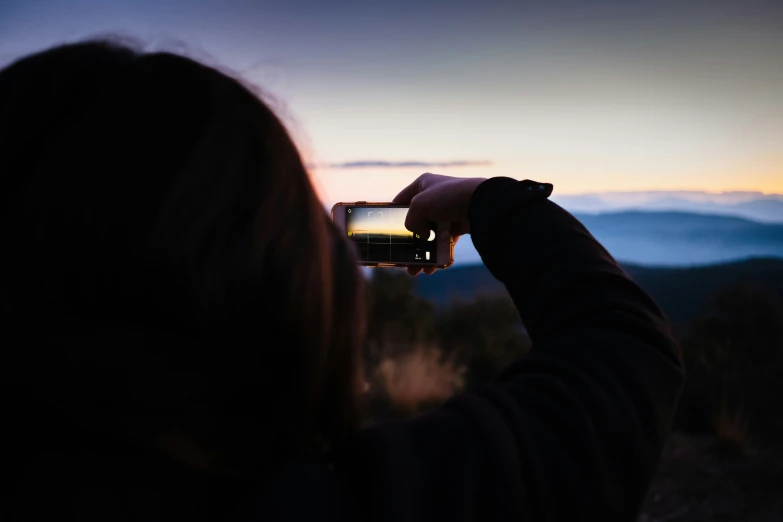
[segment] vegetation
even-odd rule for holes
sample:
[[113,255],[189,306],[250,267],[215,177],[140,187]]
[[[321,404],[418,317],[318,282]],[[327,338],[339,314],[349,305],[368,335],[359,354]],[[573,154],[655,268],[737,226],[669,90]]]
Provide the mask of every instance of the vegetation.
[[373,391],[373,403],[376,415],[416,413],[440,403],[453,393],[465,387],[473,387],[490,380],[511,361],[527,352],[529,342],[513,304],[508,297],[480,297],[471,302],[455,301],[449,306],[436,310],[430,302],[414,293],[414,279],[400,271],[383,270],[375,272],[370,284],[368,334],[366,358],[369,362],[368,380]]
[[[783,438],[783,408],[772,399],[783,396],[783,307],[776,291],[743,282],[726,287],[708,300],[700,312],[675,325],[683,351],[688,377],[680,406],[676,429],[692,433],[714,433],[728,447],[742,450],[750,439],[765,446]],[[414,279],[401,271],[384,270],[375,272],[370,285],[370,308],[368,355],[372,366],[377,368],[382,360],[387,368],[396,357],[402,359],[394,365],[421,363],[433,367],[440,360],[444,369],[459,373],[460,377],[446,381],[456,383],[451,389],[477,386],[491,379],[514,358],[523,355],[529,347],[529,341],[511,300],[501,293],[479,294],[471,300],[463,298],[437,307],[417,293]],[[655,295],[656,288],[670,293],[671,287],[651,274],[645,274],[643,278],[658,283],[645,285]],[[660,272],[676,277],[680,288],[685,284],[679,271],[664,270]],[[383,391],[389,379],[373,375],[376,387]],[[438,357],[430,357],[425,353],[438,353]]]
[[[783,485],[783,315],[780,293],[781,281],[759,260],[741,266],[754,268],[751,279],[732,273],[723,279],[725,286],[706,299],[707,289],[719,287],[720,269],[667,270],[641,269],[630,272],[662,305],[667,315],[676,317],[675,329],[682,348],[687,377],[671,440],[662,457],[661,465],[640,519],[648,522],[698,520],[756,521],[779,520],[783,507],[779,493]],[[530,344],[510,298],[497,292],[435,304],[417,294],[416,280],[399,271],[376,271],[370,285],[371,297],[367,354],[371,363],[367,378],[371,383],[372,411],[376,417],[416,415],[442,402],[457,391],[486,383],[514,358],[525,354]],[[691,304],[704,299],[699,312],[684,314],[680,297],[689,293],[689,280],[699,298],[690,297]],[[728,269],[738,272],[740,265],[727,265]],[[771,278],[772,284],[758,285]]]
[[783,407],[779,402],[783,395],[783,307],[776,295],[758,287],[739,285],[728,289],[717,296],[712,307],[693,321],[681,344],[688,373],[688,379],[680,407],[678,427],[686,431],[713,431],[722,447],[736,451],[745,451],[750,443],[769,446],[783,439]]
[[440,349],[434,346],[417,345],[410,352],[394,357],[384,357],[375,368],[374,381],[379,384],[388,400],[389,412],[396,416],[409,416],[414,415],[428,408],[441,403],[463,388],[466,368],[451,357],[446,357]]

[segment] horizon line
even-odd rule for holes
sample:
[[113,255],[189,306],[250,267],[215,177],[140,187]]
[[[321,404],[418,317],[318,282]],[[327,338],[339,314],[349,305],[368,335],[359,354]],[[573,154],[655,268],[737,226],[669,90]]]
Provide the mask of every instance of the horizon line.
[[694,194],[718,196],[729,195],[754,195],[766,197],[779,197],[783,198],[783,192],[768,192],[760,190],[731,190],[719,191],[703,189],[641,189],[637,190],[610,190],[587,192],[570,192],[559,194],[563,196],[586,196],[609,195],[666,194]]

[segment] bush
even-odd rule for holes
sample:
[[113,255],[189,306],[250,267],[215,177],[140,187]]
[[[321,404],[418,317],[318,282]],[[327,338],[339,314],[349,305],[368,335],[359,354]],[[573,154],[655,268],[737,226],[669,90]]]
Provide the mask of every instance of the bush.
[[529,343],[515,307],[508,297],[482,297],[470,302],[455,302],[445,309],[436,311],[431,303],[417,296],[414,291],[414,280],[403,271],[376,270],[369,284],[369,309],[366,357],[368,372],[367,379],[372,383],[373,395],[371,401],[375,415],[398,414],[413,414],[441,402],[456,391],[488,381],[514,359],[527,351]]
[[717,297],[711,310],[693,322],[690,332],[681,342],[688,376],[680,409],[679,423],[695,425],[712,419],[712,428],[721,440],[730,445],[746,445],[746,435],[758,442],[768,444],[783,438],[783,408],[779,403],[783,390],[783,307],[774,294],[749,286],[738,286],[724,292]]
[[389,402],[388,406],[393,415],[409,416],[439,405],[454,394],[463,388],[465,368],[450,357],[445,357],[439,348],[432,346],[418,345],[404,355],[385,358],[376,366],[374,380],[382,389]]
[[467,367],[466,379],[468,387],[476,386],[491,380],[503,369],[515,359],[524,355],[529,349],[530,343],[513,302],[506,296],[480,296],[470,302],[456,301],[439,315],[436,322],[436,331],[439,342],[454,357]]

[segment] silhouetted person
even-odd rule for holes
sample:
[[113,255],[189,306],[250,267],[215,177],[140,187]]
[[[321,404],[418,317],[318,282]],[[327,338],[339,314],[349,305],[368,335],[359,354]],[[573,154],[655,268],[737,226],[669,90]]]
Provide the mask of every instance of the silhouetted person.
[[351,247],[331,223],[284,126],[258,96],[236,79],[186,58],[166,53],[145,53],[111,43],[90,42],[60,47],[19,60],[0,72],[1,268],[3,333],[3,450],[1,520],[382,520],[387,521],[632,520],[639,509],[668,433],[683,376],[678,351],[659,309],[573,217],[546,199],[551,186],[505,178],[461,179],[424,174],[396,198],[412,204],[406,225],[416,232],[431,219],[453,221],[455,234],[469,233],[489,270],[507,286],[533,341],[532,353],[508,367],[496,381],[417,418],[359,429],[364,309],[362,281]]

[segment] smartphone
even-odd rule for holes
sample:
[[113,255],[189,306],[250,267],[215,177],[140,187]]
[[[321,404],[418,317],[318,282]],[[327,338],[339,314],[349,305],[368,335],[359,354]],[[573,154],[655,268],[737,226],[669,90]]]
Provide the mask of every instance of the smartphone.
[[409,206],[391,203],[373,203],[360,201],[348,203],[337,203],[331,210],[332,218],[338,227],[355,246],[361,266],[374,267],[405,267],[412,266],[446,268],[453,264],[454,241],[450,233],[450,223],[430,223],[430,232],[425,238],[406,230],[404,223]]

